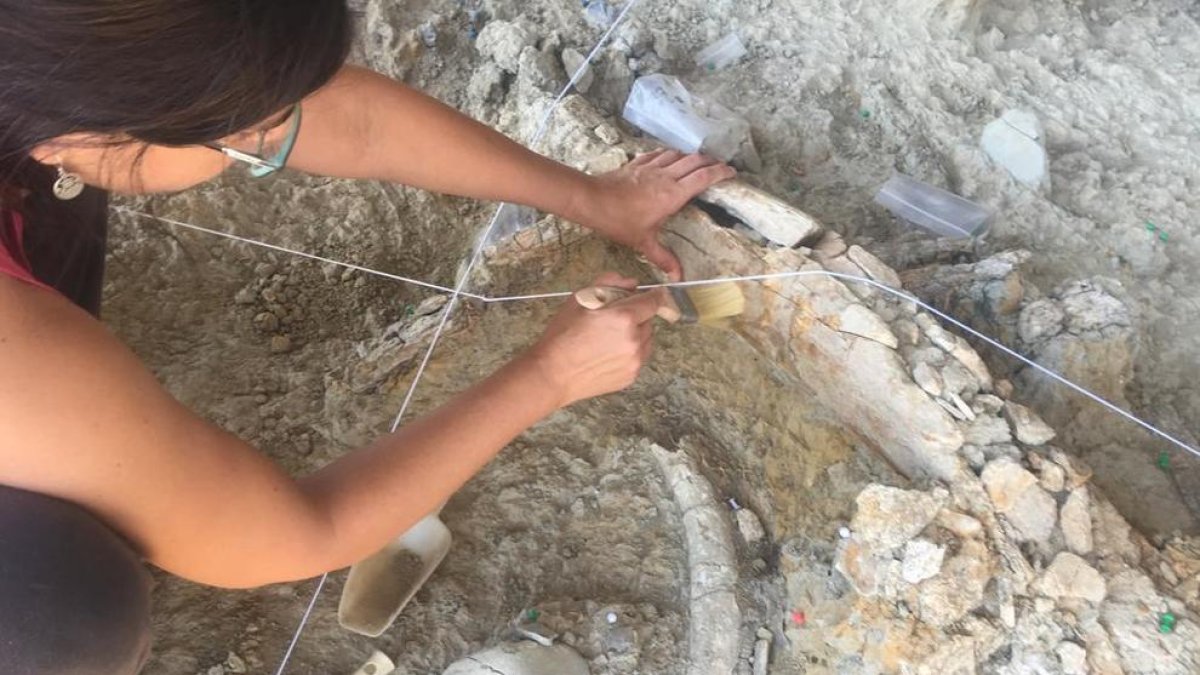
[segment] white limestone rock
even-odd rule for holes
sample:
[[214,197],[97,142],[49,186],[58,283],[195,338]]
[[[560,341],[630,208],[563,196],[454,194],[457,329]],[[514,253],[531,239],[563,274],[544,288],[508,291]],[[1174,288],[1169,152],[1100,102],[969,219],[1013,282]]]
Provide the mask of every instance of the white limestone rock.
[[518,24],[500,20],[496,20],[488,23],[481,31],[475,43],[476,47],[482,55],[492,60],[501,68],[511,74],[515,74],[519,71],[521,54],[525,47],[536,44],[536,35]]
[[1048,160],[1042,141],[1042,127],[1036,116],[1029,112],[1020,110],[1010,110],[986,126],[981,136],[981,146],[993,161],[1004,168],[1017,180],[1031,187],[1039,187],[1046,179],[1048,172]]
[[1094,545],[1089,495],[1086,487],[1079,487],[1070,493],[1060,512],[1060,524],[1067,547],[1073,552],[1080,555],[1088,555],[1093,551]]
[[903,580],[911,584],[916,584],[936,576],[941,570],[945,554],[945,548],[925,539],[914,539],[907,543],[904,550],[901,574]]
[[1037,590],[1046,597],[1057,599],[1080,599],[1095,603],[1101,603],[1108,593],[1105,578],[1082,558],[1070,552],[1060,552],[1035,585]]
[[1028,407],[1008,401],[1005,406],[1004,411],[1005,415],[1011,424],[1017,438],[1021,443],[1031,446],[1043,445],[1053,439],[1057,433]]
[[880,551],[894,549],[907,542],[921,532],[935,517],[945,504],[948,496],[944,491],[924,492],[873,484],[864,489],[856,499],[857,510],[851,522],[851,529],[855,538]]
[[1036,477],[1014,460],[1002,458],[989,463],[982,472],[981,479],[996,509],[1008,519],[1023,541],[1047,542],[1052,534],[1057,520],[1057,505],[1054,499],[1041,488]]

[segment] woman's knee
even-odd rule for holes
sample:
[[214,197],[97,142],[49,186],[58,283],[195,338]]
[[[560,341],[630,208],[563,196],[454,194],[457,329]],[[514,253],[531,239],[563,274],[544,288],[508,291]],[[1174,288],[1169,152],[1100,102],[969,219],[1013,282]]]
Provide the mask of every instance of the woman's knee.
[[150,578],[138,556],[124,540],[86,510],[68,502],[12,488],[0,487],[0,660],[5,663],[5,672],[21,675],[135,674],[141,667],[149,648],[150,622]]

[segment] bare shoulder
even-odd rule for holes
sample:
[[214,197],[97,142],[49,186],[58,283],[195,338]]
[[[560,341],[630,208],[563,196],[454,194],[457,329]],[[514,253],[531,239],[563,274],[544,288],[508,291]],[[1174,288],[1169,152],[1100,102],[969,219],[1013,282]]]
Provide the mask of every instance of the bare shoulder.
[[204,423],[174,401],[128,349],[97,320],[59,295],[6,278],[0,278],[0,413],[0,483],[73,501],[89,508],[112,523],[124,519],[121,489],[136,481],[135,467],[155,467],[154,455],[171,452],[172,444],[163,439],[211,434]]

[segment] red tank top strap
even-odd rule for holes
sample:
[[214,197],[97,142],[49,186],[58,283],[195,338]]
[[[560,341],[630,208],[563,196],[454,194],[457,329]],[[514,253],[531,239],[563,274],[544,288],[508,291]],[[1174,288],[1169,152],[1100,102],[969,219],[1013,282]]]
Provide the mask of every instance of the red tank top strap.
[[53,290],[35,277],[25,253],[24,244],[24,221],[20,213],[10,209],[0,210],[0,275],[9,276],[38,287],[48,290]]

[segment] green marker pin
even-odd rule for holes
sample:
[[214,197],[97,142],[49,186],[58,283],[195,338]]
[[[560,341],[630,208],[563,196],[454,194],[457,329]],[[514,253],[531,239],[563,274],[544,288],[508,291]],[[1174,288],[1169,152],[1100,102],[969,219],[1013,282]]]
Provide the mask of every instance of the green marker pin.
[[1159,632],[1163,634],[1168,634],[1174,632],[1178,618],[1171,612],[1165,612],[1160,615],[1159,626]]
[[1168,233],[1164,231],[1160,231],[1159,233],[1159,237],[1161,241],[1166,242],[1168,241]]
[[1157,225],[1150,220],[1145,221],[1145,226],[1148,231],[1153,232],[1157,230]]
[[860,115],[864,120],[871,118],[871,111],[865,108],[860,110]]
[[1170,461],[1170,456],[1168,452],[1164,451],[1158,455],[1157,466],[1164,471],[1169,469]]
[[532,622],[536,622],[540,617],[540,611],[534,608],[526,610],[525,616],[526,620]]

